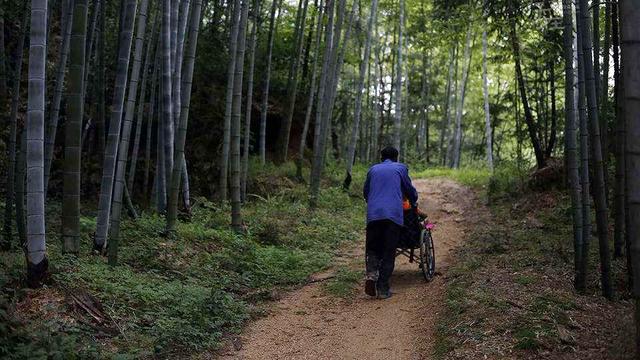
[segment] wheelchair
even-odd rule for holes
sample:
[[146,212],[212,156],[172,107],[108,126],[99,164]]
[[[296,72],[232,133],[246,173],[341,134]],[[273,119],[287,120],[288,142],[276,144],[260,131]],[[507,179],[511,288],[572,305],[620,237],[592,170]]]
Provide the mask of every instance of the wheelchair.
[[425,218],[420,217],[415,214],[415,217],[411,216],[405,216],[405,222],[402,237],[399,246],[396,251],[396,257],[401,256],[406,256],[410,263],[417,262],[425,280],[430,283],[435,274],[435,249],[432,235],[435,225]]

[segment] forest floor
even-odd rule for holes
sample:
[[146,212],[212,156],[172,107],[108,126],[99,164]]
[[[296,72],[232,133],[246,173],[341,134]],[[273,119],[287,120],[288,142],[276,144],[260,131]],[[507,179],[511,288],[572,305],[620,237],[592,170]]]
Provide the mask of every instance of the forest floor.
[[[565,193],[554,188],[540,189],[532,188],[527,175],[516,175],[510,169],[491,177],[476,171],[449,172],[436,169],[415,174],[415,183],[421,194],[421,207],[425,208],[436,225],[434,233],[438,274],[431,283],[425,283],[416,264],[410,264],[406,258],[398,258],[392,282],[394,296],[388,300],[375,300],[364,295],[362,289],[364,239],[357,243],[347,243],[332,268],[314,275],[307,285],[280,296],[275,302],[263,304],[266,315],[250,322],[241,334],[228,337],[225,346],[213,356],[227,359],[549,359],[635,359],[632,307],[626,283],[625,259],[614,259],[612,271],[616,294],[614,300],[608,300],[600,295],[596,239],[592,238],[587,292],[579,295],[573,288],[573,256],[569,199]],[[209,352],[197,358],[211,358]]]
[[[398,257],[392,281],[393,297],[387,300],[372,299],[362,292],[362,265],[364,257],[364,239],[346,248],[334,268],[316,275],[315,279],[319,280],[286,295],[273,305],[269,315],[250,324],[241,336],[231,339],[221,353],[223,358],[258,359],[415,359],[428,358],[435,345],[437,320],[445,307],[445,283],[442,276],[436,276],[431,283],[425,282],[416,263],[410,263],[406,257]],[[421,198],[420,207],[425,209],[436,226],[434,233],[438,275],[447,273],[451,260],[451,251],[463,242],[465,233],[477,222],[487,218],[488,210],[480,205],[473,191],[451,180],[438,178],[414,181]],[[356,276],[344,276],[351,271]]]

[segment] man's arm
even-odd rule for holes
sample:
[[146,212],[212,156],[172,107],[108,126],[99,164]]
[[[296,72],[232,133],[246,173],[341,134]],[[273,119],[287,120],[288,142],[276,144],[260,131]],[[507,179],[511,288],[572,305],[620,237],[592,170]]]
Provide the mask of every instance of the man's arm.
[[370,172],[368,172],[366,178],[363,188],[363,196],[366,202],[367,200],[368,202],[368,198],[370,186]]
[[401,183],[403,195],[410,201],[410,204],[415,205],[418,200],[418,195],[417,191],[413,185],[408,173],[408,168],[403,165],[401,173]]

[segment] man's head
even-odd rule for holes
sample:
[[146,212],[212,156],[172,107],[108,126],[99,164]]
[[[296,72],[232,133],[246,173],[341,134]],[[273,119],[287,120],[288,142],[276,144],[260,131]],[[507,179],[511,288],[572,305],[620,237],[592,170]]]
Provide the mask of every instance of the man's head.
[[384,148],[383,148],[380,153],[381,157],[381,161],[390,160],[397,163],[398,159],[399,153],[397,149],[392,146],[388,146]]

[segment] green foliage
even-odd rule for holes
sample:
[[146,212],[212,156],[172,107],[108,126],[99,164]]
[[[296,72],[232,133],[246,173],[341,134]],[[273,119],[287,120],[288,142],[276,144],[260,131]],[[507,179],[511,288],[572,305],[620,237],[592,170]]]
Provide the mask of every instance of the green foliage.
[[[97,349],[96,357],[180,357],[185,354],[216,348],[225,334],[236,332],[255,312],[255,303],[270,299],[275,290],[305,283],[310,275],[329,266],[333,256],[344,243],[358,239],[364,226],[364,203],[359,196],[363,175],[357,173],[353,193],[346,193],[338,187],[325,186],[320,193],[318,207],[314,212],[307,209],[307,186],[293,181],[294,165],[288,163],[279,169],[269,165],[252,176],[253,185],[273,178],[279,184],[272,192],[250,198],[243,210],[246,226],[245,234],[234,233],[229,226],[229,206],[212,203],[203,198],[195,198],[191,222],[178,222],[175,240],[163,237],[165,221],[161,215],[144,213],[138,220],[123,222],[119,267],[110,267],[102,257],[91,255],[91,234],[95,226],[95,218],[86,216],[81,218],[82,246],[79,258],[62,254],[59,243],[51,242],[48,250],[53,275],[53,290],[61,292],[86,292],[94,296],[103,306],[109,335],[102,339],[109,346],[96,346],[93,339],[95,329],[76,323],[61,327],[33,318],[26,323],[3,321],[0,336],[1,350],[20,355],[25,353],[42,354],[44,358],[90,357],[90,351],[78,355],[77,349]],[[22,253],[16,252],[1,254],[0,285],[15,286],[23,275],[24,259]],[[20,314],[14,305],[28,300],[18,292],[1,307],[0,317],[16,320]],[[343,271],[338,277],[343,284],[354,281],[354,273]],[[327,185],[340,184],[339,177],[330,177]],[[329,168],[329,176],[340,174],[337,169]],[[83,316],[76,313],[68,314],[58,313],[54,316]],[[53,224],[58,215],[54,210],[51,214]]]
[[484,168],[468,168],[454,169],[439,167],[434,168],[428,168],[422,171],[411,174],[415,178],[435,178],[439,177],[452,179],[465,185],[476,188],[481,188],[486,187],[490,180],[492,175],[490,171]]

